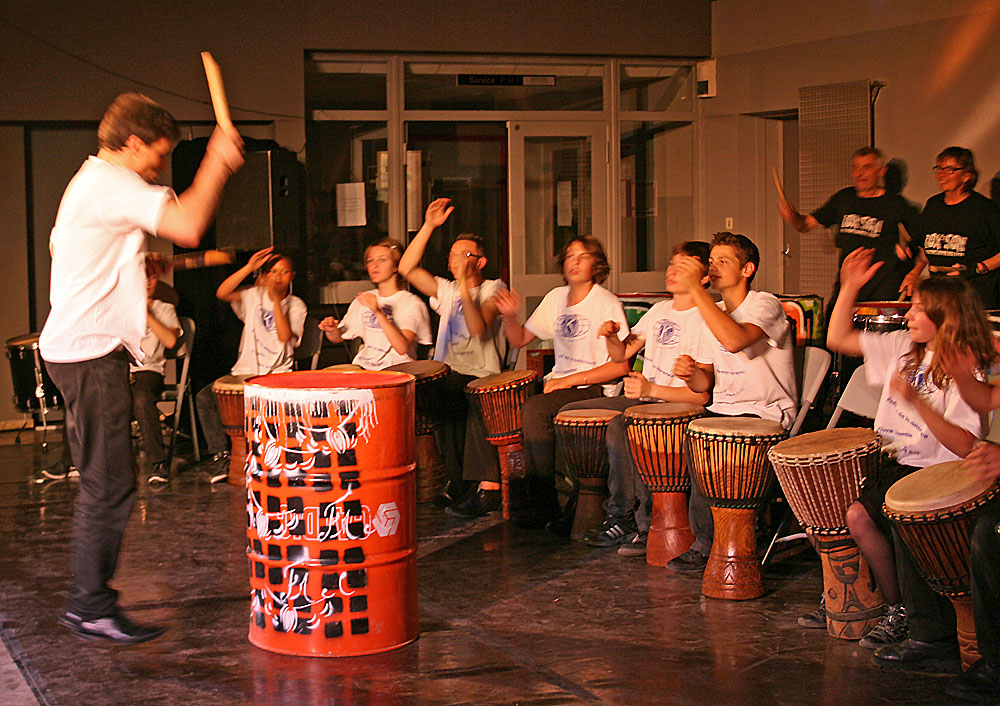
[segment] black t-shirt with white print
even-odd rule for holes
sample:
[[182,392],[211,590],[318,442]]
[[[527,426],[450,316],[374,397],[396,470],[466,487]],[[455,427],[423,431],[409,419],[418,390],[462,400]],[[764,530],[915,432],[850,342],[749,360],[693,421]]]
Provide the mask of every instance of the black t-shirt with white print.
[[928,199],[921,217],[922,244],[930,265],[937,266],[963,265],[965,277],[974,276],[978,263],[1000,252],[1000,214],[995,203],[983,195],[973,191],[958,204],[946,205],[943,192]]

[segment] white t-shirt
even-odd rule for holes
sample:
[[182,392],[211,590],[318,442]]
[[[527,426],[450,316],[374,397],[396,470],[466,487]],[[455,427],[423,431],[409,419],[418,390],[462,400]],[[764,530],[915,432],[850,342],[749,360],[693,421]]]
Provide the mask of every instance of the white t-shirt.
[[295,295],[288,295],[280,302],[289,322],[293,337],[286,343],[282,343],[277,335],[273,304],[264,287],[253,286],[240,290],[240,300],[232,302],[232,309],[244,324],[240,345],[239,358],[230,373],[234,375],[265,374],[292,370],[294,349],[301,339],[307,311],[305,303]]
[[362,338],[363,344],[352,363],[369,370],[380,370],[390,366],[415,360],[417,343],[428,345],[432,342],[427,308],[421,299],[409,291],[401,290],[388,297],[378,296],[377,290],[369,290],[377,299],[379,307],[398,329],[413,331],[415,337],[407,354],[400,354],[393,348],[372,311],[357,300],[352,301],[339,327],[344,339]]
[[[897,331],[889,333],[858,332],[865,364],[866,375],[869,385],[883,387],[874,423],[875,431],[900,447],[896,457],[900,464],[922,468],[937,463],[956,460],[960,458],[943,446],[932,433],[912,404],[902,399],[890,389],[889,381],[904,367],[903,357],[914,346],[908,331]],[[983,432],[982,418],[964,402],[954,384],[943,390],[934,385],[928,372],[933,355],[932,351],[927,351],[910,382],[929,405],[951,423],[981,437]]]
[[[618,336],[621,341],[628,337],[629,327],[621,302],[616,296],[596,283],[580,303],[568,306],[569,286],[556,287],[546,295],[524,325],[525,329],[541,340],[554,340],[554,368],[545,378],[561,377],[592,369],[610,361],[605,340],[596,333],[602,323],[609,320],[617,321],[620,326]],[[604,385],[605,394],[612,394],[615,384]]]
[[[149,326],[147,321],[147,327],[141,343],[141,348],[145,356],[144,362],[140,365],[130,365],[130,372],[145,371],[151,371],[163,375],[165,368],[165,349],[164,345]],[[168,329],[179,330],[180,326],[175,307],[171,304],[154,298],[151,305],[152,315]]]
[[[702,354],[713,363],[715,379],[712,404],[707,408],[711,411],[728,416],[750,414],[779,422],[787,429],[793,425],[797,408],[797,397],[791,334],[784,310],[779,300],[773,294],[750,290],[741,304],[729,314],[736,323],[751,323],[762,329],[765,336],[738,353],[731,353],[712,335],[705,336],[703,343],[708,349]],[[718,302],[719,308],[724,308],[724,302]]]
[[50,238],[53,253],[50,292],[51,309],[40,337],[40,351],[45,360],[53,362],[78,362],[102,357],[123,344],[135,360],[142,361],[141,343],[146,326],[146,277],[144,265],[145,243],[143,231],[155,233],[165,204],[175,196],[168,187],[150,185],[132,170],[91,155],[71,180],[64,193]]
[[675,376],[672,371],[677,358],[682,355],[688,355],[702,363],[711,363],[712,359],[700,360],[704,356],[702,338],[707,335],[714,343],[714,338],[705,326],[703,318],[696,305],[684,310],[675,309],[673,300],[666,300],[655,303],[631,329],[635,335],[645,339],[642,374],[653,383],[667,387],[685,387],[685,381]]
[[[476,337],[470,336],[464,315],[460,289],[457,282],[436,276],[437,289],[436,296],[430,298],[430,306],[440,317],[435,347],[434,359],[445,363],[457,373],[479,377],[499,373],[501,368],[499,347],[501,325],[500,316],[496,317],[490,330],[484,336]],[[471,294],[481,306],[505,286],[501,280],[484,280],[480,286],[472,289]]]

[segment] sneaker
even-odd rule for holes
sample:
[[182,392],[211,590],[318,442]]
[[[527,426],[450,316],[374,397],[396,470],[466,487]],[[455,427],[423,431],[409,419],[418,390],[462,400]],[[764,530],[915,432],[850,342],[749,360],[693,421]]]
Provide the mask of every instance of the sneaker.
[[[58,466],[52,469],[42,469],[41,474],[45,479],[54,480],[63,480],[67,478],[69,471],[66,469]],[[36,480],[36,482],[45,482],[42,480]]]
[[209,459],[210,469],[209,484],[215,484],[227,481],[229,476],[230,459],[230,455],[228,451],[222,451],[214,455]]
[[876,649],[903,641],[908,637],[908,627],[903,603],[898,603],[891,605],[887,605],[883,616],[878,624],[858,642],[859,646],[866,649]]
[[638,534],[634,523],[618,518],[607,519],[603,524],[584,533],[580,540],[585,544],[596,547],[616,547],[632,541]]
[[981,703],[988,699],[1000,701],[1000,669],[989,659],[983,656],[970,669],[947,684],[944,691],[950,696],[961,699]]
[[165,633],[165,628],[154,626],[141,626],[134,623],[121,613],[111,616],[90,620],[82,620],[78,615],[68,612],[58,621],[71,630],[75,634],[83,639],[94,640],[103,639],[122,644],[136,644],[152,640]]
[[872,663],[879,667],[896,670],[918,672],[951,673],[956,674],[961,671],[960,655],[957,641],[953,638],[939,641],[926,642],[913,639],[906,639],[880,647],[873,653]]
[[641,532],[636,534],[630,542],[625,543],[618,547],[617,554],[624,557],[646,557],[647,543],[648,532]]
[[463,501],[445,509],[446,513],[453,516],[464,518],[477,518],[500,509],[501,503],[501,490],[491,490],[479,489]]
[[67,478],[79,478],[80,474],[76,466],[71,465],[67,473]]
[[692,548],[684,553],[673,559],[666,564],[666,568],[677,573],[694,573],[699,574],[703,573],[708,561],[708,555]]
[[820,603],[817,608],[798,617],[797,622],[799,626],[811,629],[826,629],[827,625],[827,615],[825,607],[825,596],[821,596]]
[[149,475],[146,482],[151,485],[159,483],[166,483],[169,481],[168,474],[164,466],[164,462],[159,462],[152,465]]

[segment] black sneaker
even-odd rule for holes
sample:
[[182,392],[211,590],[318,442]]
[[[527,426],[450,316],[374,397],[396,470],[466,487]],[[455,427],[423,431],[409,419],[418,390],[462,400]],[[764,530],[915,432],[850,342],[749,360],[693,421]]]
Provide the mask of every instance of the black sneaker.
[[630,542],[625,543],[618,547],[617,554],[624,557],[645,557],[647,552],[647,541],[648,533],[641,532],[636,534]]
[[879,648],[874,652],[872,660],[875,665],[884,668],[906,671],[944,673],[957,673],[961,670],[959,649],[955,639],[927,642],[911,639],[906,639]]
[[827,615],[825,607],[825,596],[821,596],[820,603],[816,609],[799,616],[797,620],[798,625],[805,628],[814,629],[826,629],[827,625]]
[[948,683],[945,688],[945,692],[950,696],[972,702],[982,703],[987,699],[992,699],[996,702],[1000,702],[1000,670],[995,663],[984,657],[979,659],[970,669]]
[[702,574],[707,564],[708,559],[708,555],[692,548],[671,560],[666,564],[666,568],[677,573],[683,573]]
[[88,640],[107,640],[121,644],[136,644],[152,640],[165,633],[165,628],[156,626],[141,626],[134,623],[121,613],[111,616],[90,620],[83,620],[75,614],[67,612],[59,621],[78,636]]
[[876,649],[904,641],[908,636],[908,627],[905,610],[902,602],[891,605],[887,605],[882,618],[874,628],[859,640],[858,645],[866,649]]
[[147,479],[147,483],[151,485],[166,483],[169,481],[168,473],[165,467],[165,463],[161,461],[156,463],[151,466],[150,473]]
[[210,469],[209,484],[215,484],[227,481],[229,476],[230,460],[230,455],[228,451],[223,451],[214,455],[209,459]]
[[473,493],[463,501],[445,509],[446,513],[453,516],[464,518],[478,518],[501,508],[501,491],[480,489]]
[[582,542],[590,546],[599,547],[616,547],[632,541],[638,534],[634,523],[620,518],[613,518],[606,521],[599,526],[585,532],[581,538]]

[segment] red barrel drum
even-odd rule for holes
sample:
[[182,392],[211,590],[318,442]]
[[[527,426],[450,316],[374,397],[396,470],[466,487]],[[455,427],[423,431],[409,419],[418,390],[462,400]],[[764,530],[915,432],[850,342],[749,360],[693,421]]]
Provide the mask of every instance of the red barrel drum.
[[250,378],[245,384],[247,446],[247,528],[251,594],[249,642],[268,651],[304,656],[351,656],[383,652],[417,639],[417,612],[414,430],[414,377],[405,373],[365,371],[361,372],[301,371]]

